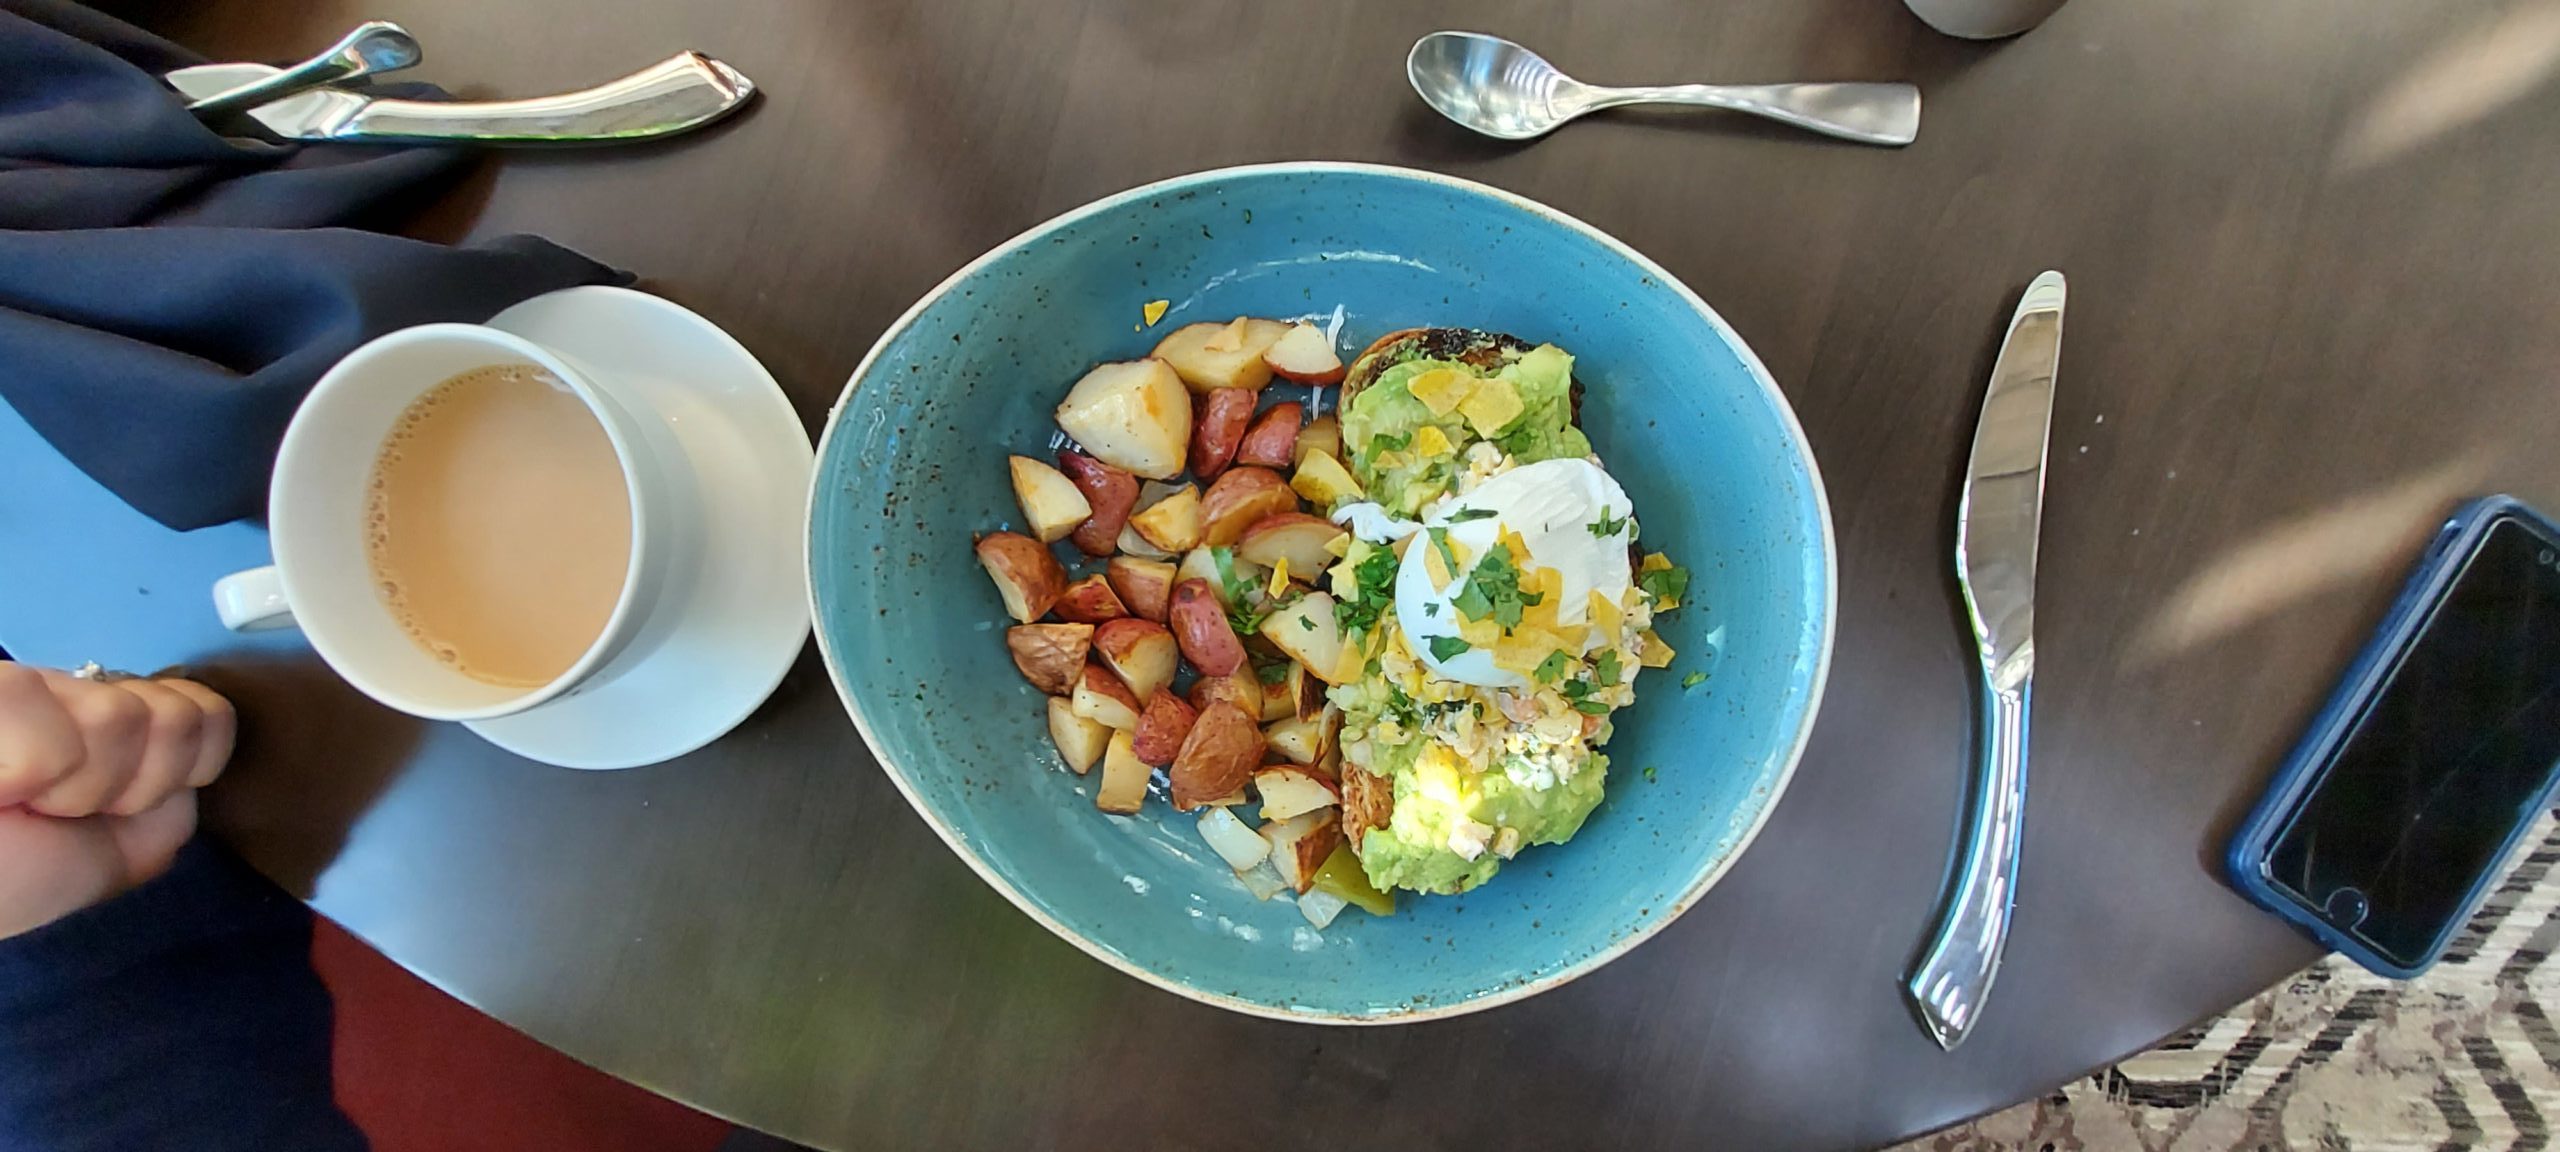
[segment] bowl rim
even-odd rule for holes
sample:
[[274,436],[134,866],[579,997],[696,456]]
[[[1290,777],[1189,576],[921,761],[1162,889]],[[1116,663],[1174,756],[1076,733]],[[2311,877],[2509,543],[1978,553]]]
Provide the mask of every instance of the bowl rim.
[[[1280,161],[1208,169],[1159,179],[1093,200],[1048,218],[998,243],[939,282],[884,329],[852,373],[829,412],[817,445],[804,526],[804,582],[815,638],[831,683],[872,757],[911,807],[969,870],[1049,932],[1122,973],[1187,999],[1254,1017],[1325,1025],[1384,1026],[1458,1017],[1523,1000],[1594,972],[1667,928],[1714,886],[1747,851],[1783,798],[1806,750],[1825,696],[1838,626],[1838,555],[1827,489],[1800,420],[1762,361],[1729,323],[1680,278],[1620,239],[1579,218],[1519,194],[1464,178],[1402,166],[1340,161]],[[1209,990],[1134,962],[1053,917],[985,862],[963,836],[943,821],[883,749],[861,704],[855,699],[823,620],[817,586],[818,551],[814,540],[825,463],[843,412],[883,354],[925,311],[994,261],[1065,225],[1190,187],[1254,176],[1325,173],[1368,176],[1433,184],[1498,201],[1557,223],[1621,256],[1674,292],[1723,338],[1776,412],[1807,477],[1822,544],[1822,614],[1809,698],[1768,796],[1734,845],[1657,912],[1605,946],[1540,978],[1448,1003],[1373,1013],[1278,1005]]]

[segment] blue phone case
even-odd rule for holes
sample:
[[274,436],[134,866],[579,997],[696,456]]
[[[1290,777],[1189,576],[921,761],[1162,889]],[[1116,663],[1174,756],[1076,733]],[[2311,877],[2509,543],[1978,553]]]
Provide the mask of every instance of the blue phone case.
[[2493,524],[2504,517],[2521,520],[2558,539],[2560,526],[2512,497],[2501,495],[2478,499],[2460,509],[2439,532],[2377,632],[2354,661],[2337,689],[2235,835],[2225,862],[2233,885],[2253,902],[2307,932],[2324,945],[2375,972],[2401,980],[2415,976],[2434,963],[2500,881],[2505,868],[2541,811],[2551,808],[2560,773],[2555,771],[2534,805],[2524,808],[2496,858],[2501,863],[2477,880],[2465,898],[2462,915],[2453,918],[2415,963],[2402,965],[2320,919],[2300,898],[2273,885],[2265,867],[2273,842],[2294,807],[2317,782],[2382,685],[2419,634],[2469,556]]

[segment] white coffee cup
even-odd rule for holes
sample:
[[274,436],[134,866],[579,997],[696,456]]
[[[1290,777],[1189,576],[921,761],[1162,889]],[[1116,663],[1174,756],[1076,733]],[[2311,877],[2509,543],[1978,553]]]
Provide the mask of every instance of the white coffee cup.
[[[268,518],[273,564],[217,580],[212,594],[223,623],[235,631],[297,625],[323,659],[355,688],[395,709],[428,719],[466,721],[509,716],[605,680],[641,658],[666,629],[660,605],[672,601],[689,575],[690,538],[694,536],[692,476],[664,420],[638,392],[582,368],[568,357],[511,334],[482,326],[445,323],[408,328],[379,337],[347,355],[318,381],[296,413],[283,437],[271,483]],[[368,485],[379,451],[397,419],[419,396],[446,380],[478,368],[531,364],[559,380],[586,405],[604,429],[622,470],[631,510],[630,562],[616,604],[600,635],[568,669],[550,682],[531,689],[487,684],[434,657],[412,640],[377,592],[365,545]]]
[[1925,22],[1941,33],[1967,39],[1996,39],[2017,35],[2035,28],[2061,6],[2066,0],[1906,0],[1907,6]]

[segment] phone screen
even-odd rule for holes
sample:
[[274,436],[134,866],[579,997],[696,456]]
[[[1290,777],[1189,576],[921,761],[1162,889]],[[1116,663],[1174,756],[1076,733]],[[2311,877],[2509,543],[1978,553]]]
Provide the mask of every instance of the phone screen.
[[2397,963],[2415,964],[2431,954],[2520,824],[2529,821],[2560,756],[2560,554],[2560,545],[2511,517],[2495,521],[2427,618],[2271,846],[2265,875],[2331,924]]

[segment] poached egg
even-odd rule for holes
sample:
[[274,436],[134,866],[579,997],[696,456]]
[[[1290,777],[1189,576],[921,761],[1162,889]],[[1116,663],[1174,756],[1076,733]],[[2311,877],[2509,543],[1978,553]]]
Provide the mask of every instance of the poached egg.
[[[1528,688],[1529,678],[1497,666],[1490,651],[1472,647],[1444,661],[1431,655],[1432,638],[1459,636],[1460,620],[1455,602],[1479,559],[1498,546],[1506,532],[1516,535],[1528,554],[1521,569],[1552,568],[1561,576],[1557,622],[1568,625],[1589,623],[1589,599],[1594,590],[1613,603],[1622,602],[1633,585],[1629,555],[1632,503],[1618,483],[1602,468],[1586,459],[1558,458],[1521,466],[1497,475],[1463,495],[1446,498],[1427,513],[1420,527],[1425,537],[1411,542],[1399,566],[1395,590],[1395,612],[1415,657],[1437,676],[1480,687]],[[1464,559],[1446,583],[1435,580],[1426,554],[1435,550],[1427,531],[1440,528]],[[1587,638],[1577,656],[1604,642],[1596,635]]]

